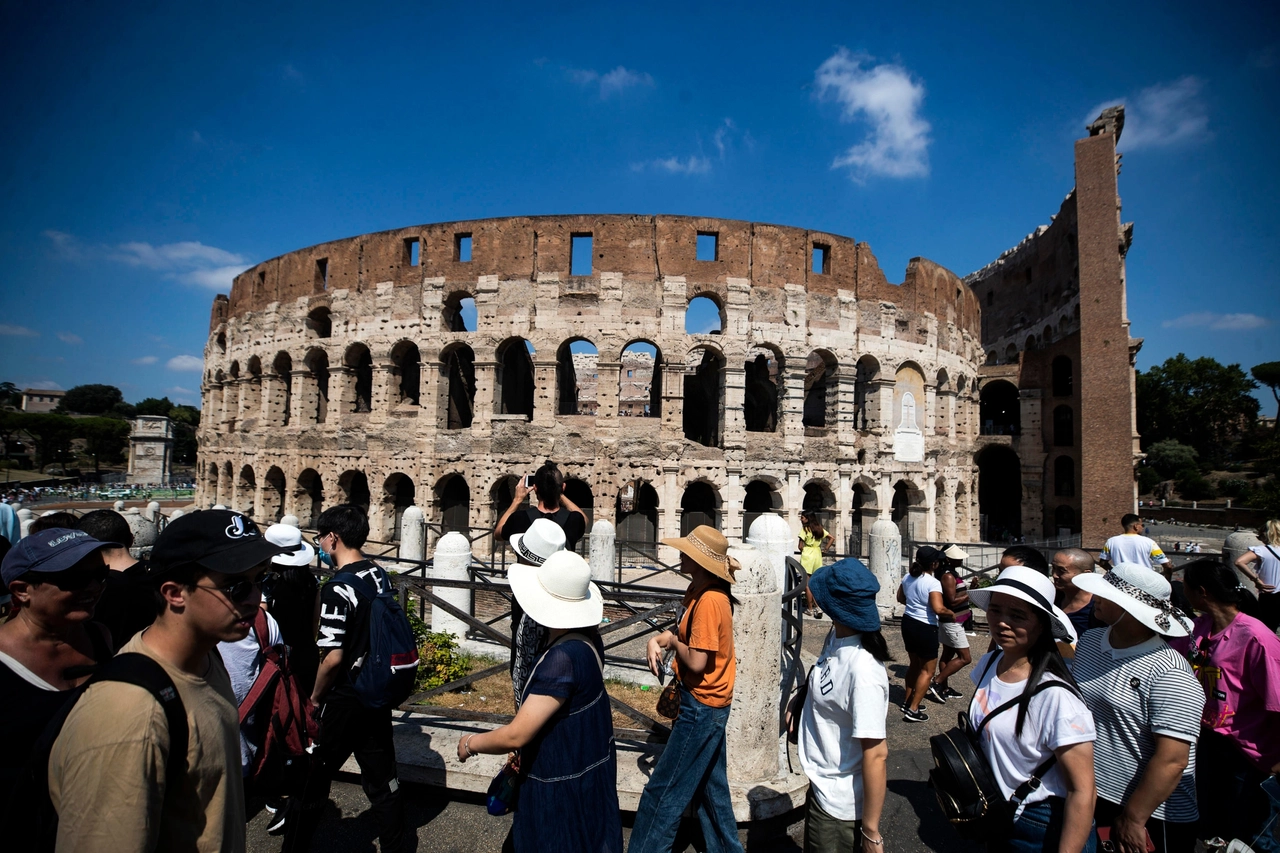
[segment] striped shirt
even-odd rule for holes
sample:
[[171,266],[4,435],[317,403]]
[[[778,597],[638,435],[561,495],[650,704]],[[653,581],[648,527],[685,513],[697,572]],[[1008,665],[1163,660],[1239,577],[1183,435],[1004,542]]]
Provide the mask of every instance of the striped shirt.
[[1115,804],[1124,804],[1140,781],[1147,764],[1155,752],[1155,734],[1191,743],[1189,762],[1173,794],[1153,812],[1152,817],[1177,824],[1198,820],[1195,784],[1195,759],[1204,695],[1187,661],[1157,636],[1135,646],[1116,650],[1108,643],[1110,628],[1091,629],[1080,636],[1073,664],[1073,673],[1084,701],[1093,714],[1097,731],[1095,746],[1095,772],[1098,797]]

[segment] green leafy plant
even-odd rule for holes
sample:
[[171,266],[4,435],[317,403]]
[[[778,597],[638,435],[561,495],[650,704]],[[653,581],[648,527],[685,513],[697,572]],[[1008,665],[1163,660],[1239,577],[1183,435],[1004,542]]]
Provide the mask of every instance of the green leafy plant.
[[420,691],[432,689],[463,677],[472,670],[473,657],[460,650],[458,641],[452,634],[445,632],[432,632],[427,624],[422,620],[411,602],[407,613],[419,650],[420,663],[417,676],[416,689]]

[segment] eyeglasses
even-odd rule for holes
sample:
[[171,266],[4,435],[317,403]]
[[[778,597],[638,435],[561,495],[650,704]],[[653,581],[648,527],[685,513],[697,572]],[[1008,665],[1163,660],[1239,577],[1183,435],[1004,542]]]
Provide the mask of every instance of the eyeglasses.
[[310,538],[312,543],[318,550],[326,550],[321,543],[323,539],[332,534],[316,534]]
[[244,602],[250,599],[255,589],[266,589],[275,581],[275,573],[266,573],[255,579],[244,578],[222,586],[211,586],[207,587],[197,584],[197,588],[221,592],[234,602]]

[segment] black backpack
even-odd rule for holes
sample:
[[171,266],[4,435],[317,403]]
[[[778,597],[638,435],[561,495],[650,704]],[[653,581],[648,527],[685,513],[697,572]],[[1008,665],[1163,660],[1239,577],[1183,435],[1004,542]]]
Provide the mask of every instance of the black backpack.
[[352,676],[352,684],[357,697],[364,706],[373,709],[397,707],[412,695],[419,665],[418,648],[411,626],[396,597],[394,588],[384,569],[375,566],[382,575],[384,591],[379,593],[377,587],[350,571],[339,572],[329,582],[350,585],[368,605],[369,650],[359,669]]
[[[89,681],[72,691],[73,694],[45,728],[26,763],[4,808],[5,849],[38,852],[55,851],[59,819],[49,794],[48,767],[52,748],[72,709],[90,686],[101,681],[117,681],[139,686],[149,691],[164,711],[168,727],[170,745],[166,770],[165,799],[171,798],[176,786],[173,782],[187,773],[188,723],[184,706],[170,677],[160,664],[148,656],[137,653],[122,653],[110,659]],[[110,815],[102,815],[102,820],[110,820]]]
[[[975,729],[967,712],[958,713],[958,725],[945,733],[930,737],[930,747],[935,766],[929,772],[930,785],[945,816],[963,837],[981,840],[998,832],[1023,800],[1032,792],[1040,787],[1042,778],[1056,764],[1057,756],[1052,754],[1033,770],[1032,776],[1018,787],[1009,801],[1005,800],[980,744],[981,730],[997,715],[1016,706],[1020,697],[1016,697],[994,708]],[[1038,684],[1032,691],[1032,696],[1055,686],[1070,690],[1069,684],[1055,680],[1047,680]],[[979,684],[1000,656],[993,655],[979,679]]]

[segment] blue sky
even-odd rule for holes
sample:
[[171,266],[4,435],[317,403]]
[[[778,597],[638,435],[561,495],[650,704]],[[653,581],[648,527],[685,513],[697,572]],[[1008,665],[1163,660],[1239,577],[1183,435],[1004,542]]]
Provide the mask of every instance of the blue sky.
[[157,394],[195,403],[211,300],[246,265],[325,240],[411,224],[505,215],[610,212],[693,214],[782,223],[843,234],[869,242],[890,279],[900,281],[909,257],[926,256],[963,275],[984,265],[1054,214],[1073,183],[1072,142],[1102,105],[1124,99],[1128,106],[1121,185],[1125,220],[1137,222],[1128,264],[1130,314],[1143,368],[1180,352],[1250,365],[1280,358],[1280,173],[1273,140],[1280,137],[1280,17],[1263,4],[1113,3],[990,6],[849,4],[436,4],[95,4],[6,4],[0,19],[0,60],[6,92],[0,137],[0,379],[35,387],[100,382],[120,385],[130,401]]

